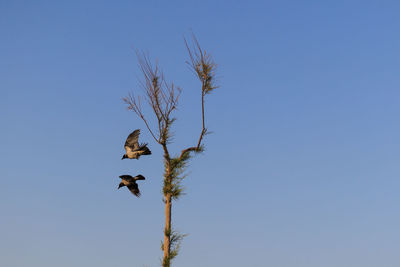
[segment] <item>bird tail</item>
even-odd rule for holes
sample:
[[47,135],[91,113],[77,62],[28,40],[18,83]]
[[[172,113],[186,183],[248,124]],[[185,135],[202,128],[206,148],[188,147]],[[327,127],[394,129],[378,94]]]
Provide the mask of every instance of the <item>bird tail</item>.
[[138,175],[133,179],[138,180],[145,180],[145,177],[140,174]]
[[152,154],[150,150],[147,146],[147,143],[145,143],[141,145],[140,149],[144,151],[142,154],[143,155],[150,155]]

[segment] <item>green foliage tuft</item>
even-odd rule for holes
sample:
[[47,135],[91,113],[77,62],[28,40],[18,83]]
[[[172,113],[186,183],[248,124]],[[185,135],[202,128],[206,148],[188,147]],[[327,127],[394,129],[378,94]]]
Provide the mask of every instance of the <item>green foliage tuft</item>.
[[175,200],[179,199],[180,196],[184,194],[184,188],[181,184],[182,180],[186,178],[185,170],[191,157],[190,152],[184,152],[181,157],[177,157],[171,158],[169,162],[165,162],[165,177],[164,181],[163,190],[164,195],[170,194],[173,199]]
[[185,39],[186,46],[190,57],[190,61],[188,63],[191,67],[202,83],[202,94],[203,96],[210,93],[218,87],[215,82],[215,71],[217,66],[211,56],[204,50],[200,46],[197,40],[193,34],[192,38],[193,40],[193,44],[191,47]]
[[[171,248],[169,256],[170,257],[164,258],[163,262],[163,266],[170,266],[171,261],[179,254],[179,251],[183,238],[187,236],[187,234],[181,234],[175,230],[172,230],[168,232],[168,236],[170,237],[170,242]],[[161,246],[162,250],[164,249],[164,245],[162,241],[161,243],[163,244]]]

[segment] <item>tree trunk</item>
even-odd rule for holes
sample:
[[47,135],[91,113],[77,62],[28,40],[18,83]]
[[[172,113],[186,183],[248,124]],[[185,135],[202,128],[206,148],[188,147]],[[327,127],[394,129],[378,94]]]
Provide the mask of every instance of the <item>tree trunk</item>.
[[171,195],[172,194],[168,193],[165,197],[165,220],[164,241],[164,245],[163,250],[164,248],[163,263],[163,267],[170,267],[170,251],[171,243],[170,245],[171,229],[171,208],[172,204],[171,199]]

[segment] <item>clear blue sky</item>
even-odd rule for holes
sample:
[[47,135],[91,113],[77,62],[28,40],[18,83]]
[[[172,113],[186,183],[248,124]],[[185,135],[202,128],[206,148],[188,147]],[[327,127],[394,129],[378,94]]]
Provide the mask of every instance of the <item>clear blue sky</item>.
[[[193,160],[185,184],[188,193],[174,206],[173,213],[176,228],[189,235],[184,241],[180,256],[175,261],[174,267],[226,266],[235,267],[396,267],[400,266],[400,179],[400,104],[400,21],[399,1],[19,1],[0,2],[0,148],[0,265],[10,267],[159,266],[163,219],[161,196],[162,162],[161,151],[133,113],[127,111],[121,99],[130,92],[139,92],[137,63],[134,50],[143,49],[159,60],[168,79],[184,88],[175,129],[177,142],[170,148],[177,152],[195,141],[200,129],[199,83],[184,63],[188,59],[182,37],[193,31],[205,49],[213,54],[218,65],[219,89],[207,99],[207,124],[213,134],[206,137],[206,152]],[[124,139],[135,128],[142,128],[142,140],[148,140],[154,155],[135,161],[121,161]],[[126,190],[117,190],[120,174],[139,174],[148,178],[140,184],[143,195],[138,200]]]

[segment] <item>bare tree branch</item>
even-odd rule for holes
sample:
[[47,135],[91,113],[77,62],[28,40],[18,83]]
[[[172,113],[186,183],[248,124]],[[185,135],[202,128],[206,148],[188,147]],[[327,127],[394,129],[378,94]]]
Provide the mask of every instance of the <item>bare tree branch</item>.
[[129,94],[128,97],[123,98],[122,100],[127,104],[128,104],[128,108],[129,110],[133,110],[144,122],[147,128],[152,136],[157,143],[158,141],[158,140],[151,129],[149,125],[142,112],[140,102],[140,97],[137,98],[137,102],[136,99],[132,94]]
[[128,108],[134,111],[144,122],[149,131],[158,144],[167,144],[170,137],[169,128],[174,120],[171,116],[172,111],[176,109],[179,101],[179,97],[181,92],[181,88],[175,87],[173,83],[169,84],[166,81],[163,74],[160,70],[157,63],[153,66],[151,63],[148,54],[137,52],[137,55],[140,69],[142,72],[144,79],[141,83],[141,85],[145,92],[145,98],[147,102],[152,109],[156,118],[158,134],[154,134],[150,126],[141,109],[140,102],[140,98],[137,99],[131,95],[123,99],[128,104]]
[[205,103],[204,99],[205,95],[210,93],[218,87],[215,84],[215,73],[216,65],[210,55],[207,54],[205,50],[201,49],[200,45],[198,41],[193,34],[192,37],[194,44],[191,48],[186,39],[184,39],[185,43],[190,59],[188,64],[202,83],[201,94],[202,118],[202,129],[196,146],[187,148],[181,151],[179,159],[182,159],[186,153],[195,152],[200,152],[201,148],[201,143],[205,134],[208,132],[205,125]]

